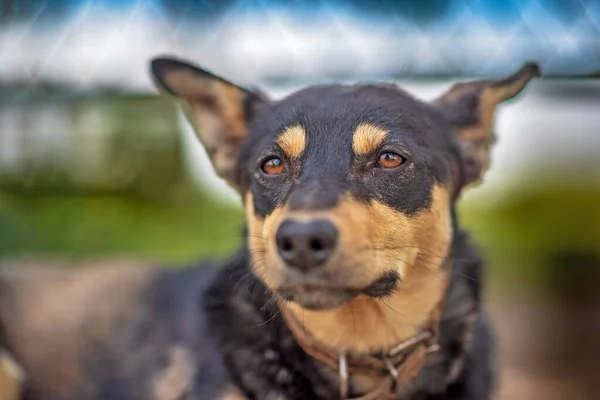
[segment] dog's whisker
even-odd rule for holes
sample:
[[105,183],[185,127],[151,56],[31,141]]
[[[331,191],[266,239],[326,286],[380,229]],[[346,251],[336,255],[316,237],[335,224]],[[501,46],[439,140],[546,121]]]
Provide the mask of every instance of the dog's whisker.
[[[465,278],[473,281],[477,281],[477,278],[475,277],[470,276],[454,268],[451,273],[456,274]],[[415,268],[416,271],[421,271],[423,270],[432,274],[433,274],[439,278],[442,279],[442,272],[441,270],[437,270],[423,269]],[[416,267],[413,263],[412,267]]]
[[249,277],[253,275],[253,271],[249,271],[240,278],[233,287],[231,291],[233,293],[242,282]]
[[268,237],[263,236],[259,235],[243,235],[243,238],[252,239],[267,240],[268,240]]
[[480,260],[476,258],[453,257],[451,254],[446,256],[442,256],[437,254],[431,250],[424,248],[416,246],[404,245],[400,245],[396,246],[365,246],[361,248],[358,248],[358,250],[395,250],[406,249],[410,248],[419,250],[430,254],[427,254],[440,259],[450,259],[454,261],[463,262],[479,262]]
[[281,309],[279,307],[276,312],[275,312],[273,316],[272,316],[267,320],[257,325],[258,326],[263,326],[270,322],[281,313]]
[[256,258],[258,259],[254,259],[253,261],[250,265],[250,270],[253,271],[254,271],[256,266],[260,264],[266,260],[266,258]]
[[[385,305],[389,310],[395,313],[403,318],[408,318],[408,315],[407,315],[396,310],[387,303],[383,298],[379,298],[378,301]],[[408,323],[405,321],[401,321],[399,322],[406,326],[412,328],[419,328],[419,324],[412,324]]]
[[[263,274],[259,274],[252,284],[250,285],[254,288],[252,288],[252,303],[254,306],[255,302],[255,296],[256,288],[258,287],[258,283],[264,281],[264,272]],[[261,262],[265,260],[263,259],[259,260],[258,260],[253,263],[252,263],[250,267],[251,271],[254,271],[254,265],[259,261]],[[247,288],[250,289],[250,286]]]
[[454,271],[454,273],[458,275],[463,277],[472,281],[477,281],[477,278],[475,277],[470,276],[459,271]]
[[266,250],[260,249],[252,249],[247,252],[251,255],[260,254],[266,254]]

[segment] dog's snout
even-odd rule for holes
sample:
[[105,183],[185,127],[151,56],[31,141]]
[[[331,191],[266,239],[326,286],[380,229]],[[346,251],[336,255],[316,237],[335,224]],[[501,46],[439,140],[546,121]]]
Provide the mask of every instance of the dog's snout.
[[306,271],[322,265],[330,256],[333,252],[337,244],[338,236],[338,232],[335,226],[330,222],[326,220],[316,220],[308,222],[303,222],[291,220],[286,220],[280,226],[276,235],[276,243],[279,254],[288,266]]

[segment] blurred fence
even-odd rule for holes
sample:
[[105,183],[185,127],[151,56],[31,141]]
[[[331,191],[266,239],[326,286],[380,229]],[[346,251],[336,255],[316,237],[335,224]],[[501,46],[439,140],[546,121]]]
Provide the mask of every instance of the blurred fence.
[[178,129],[175,105],[155,96],[114,93],[103,91],[72,93],[65,99],[60,87],[16,87],[2,88],[0,102],[0,158],[0,187],[17,190],[56,191],[79,193],[110,193],[125,192],[149,195],[164,195],[175,189],[186,177],[181,159],[182,147],[181,136]]
[[302,78],[324,78],[337,79],[370,76],[462,76],[498,74],[517,67],[526,60],[538,60],[549,75],[588,75],[600,70],[600,3],[594,0],[525,0],[521,1],[471,0],[452,1],[444,0],[403,1],[385,0],[325,0],[303,1],[248,0],[193,1],[184,0],[0,0],[0,79],[20,82],[53,81],[73,84],[82,89],[95,89],[98,85],[109,84],[130,89],[147,90],[151,87],[145,73],[147,58],[160,53],[174,53],[194,59],[206,66],[247,84],[258,84]]

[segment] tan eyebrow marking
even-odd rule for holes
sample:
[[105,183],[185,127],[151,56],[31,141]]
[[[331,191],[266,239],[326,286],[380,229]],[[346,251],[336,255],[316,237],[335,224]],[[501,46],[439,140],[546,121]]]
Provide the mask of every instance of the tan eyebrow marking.
[[353,150],[356,155],[362,155],[371,153],[378,148],[387,136],[388,132],[381,128],[371,124],[363,123],[358,126],[353,134],[352,147]]
[[303,127],[299,125],[296,125],[291,127],[286,128],[284,132],[280,135],[277,141],[279,145],[289,158],[297,158],[302,154],[306,147],[306,135],[305,131]]

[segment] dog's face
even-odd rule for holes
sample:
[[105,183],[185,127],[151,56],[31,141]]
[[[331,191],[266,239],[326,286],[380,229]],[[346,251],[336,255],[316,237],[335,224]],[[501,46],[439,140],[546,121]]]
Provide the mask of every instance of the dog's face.
[[432,254],[446,255],[451,233],[449,212],[451,193],[457,187],[459,178],[459,151],[438,113],[393,86],[328,86],[310,88],[268,105],[250,126],[250,137],[240,156],[240,172],[249,221],[250,250],[254,257],[254,269],[267,285],[283,297],[307,308],[331,308],[339,306],[359,295],[386,296],[411,279],[411,267],[424,250],[428,260]]
[[322,86],[305,89],[278,101],[271,101],[261,94],[248,91],[185,62],[164,58],[154,60],[152,71],[158,86],[184,99],[198,136],[207,148],[217,171],[239,190],[245,202],[249,232],[249,249],[255,274],[280,297],[307,309],[328,309],[340,307],[358,296],[385,297],[394,292],[439,291],[439,270],[448,252],[452,235],[452,204],[464,186],[479,179],[487,164],[489,147],[493,141],[492,122],[494,109],[499,102],[514,97],[538,71],[536,65],[528,64],[515,74],[501,81],[480,81],[457,85],[431,105],[420,101],[393,85]]

